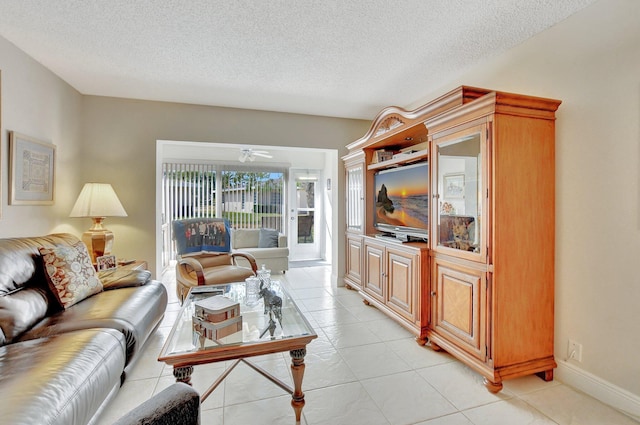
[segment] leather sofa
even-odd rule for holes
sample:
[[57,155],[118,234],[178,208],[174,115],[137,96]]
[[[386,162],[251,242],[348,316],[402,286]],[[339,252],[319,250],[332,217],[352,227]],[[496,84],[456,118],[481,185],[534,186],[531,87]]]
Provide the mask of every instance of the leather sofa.
[[[287,236],[282,234],[275,230],[261,228],[259,229],[232,229],[231,234],[231,242],[232,252],[242,252],[250,254],[255,258],[258,269],[263,265],[274,273],[286,272],[289,268],[288,262],[289,250],[287,244]],[[242,259],[238,259],[238,264],[242,264]]]
[[93,295],[79,298],[71,305],[59,302],[59,289],[48,265],[43,260],[46,250],[74,249],[84,247],[78,238],[69,234],[54,234],[40,237],[0,239],[0,413],[0,424],[85,425],[98,417],[101,410],[118,391],[129,367],[134,362],[142,347],[163,318],[167,303],[167,292],[162,282],[151,280],[149,271],[128,271],[121,269],[103,272],[97,275],[101,284]]

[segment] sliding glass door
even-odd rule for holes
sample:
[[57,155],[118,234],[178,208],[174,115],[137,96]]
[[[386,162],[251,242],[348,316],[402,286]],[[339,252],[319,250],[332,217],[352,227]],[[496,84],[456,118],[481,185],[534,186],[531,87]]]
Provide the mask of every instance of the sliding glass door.
[[223,217],[228,219],[232,228],[258,228],[262,227],[276,229],[284,233],[286,194],[285,184],[287,172],[284,168],[255,165],[233,164],[163,163],[163,170],[162,228],[163,248],[162,261],[165,268],[175,257],[172,240],[171,225],[173,220],[185,218],[212,217]]

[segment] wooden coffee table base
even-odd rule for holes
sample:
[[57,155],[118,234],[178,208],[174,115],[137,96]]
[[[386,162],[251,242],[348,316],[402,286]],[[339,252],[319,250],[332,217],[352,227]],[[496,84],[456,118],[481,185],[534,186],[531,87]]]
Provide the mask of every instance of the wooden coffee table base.
[[[294,410],[296,419],[296,424],[300,423],[302,410],[305,404],[304,395],[302,388],[302,384],[305,367],[304,358],[306,354],[306,348],[290,350],[290,355],[292,360],[291,367],[294,387],[292,389],[290,386],[258,366],[250,362],[245,358],[238,359],[228,368],[216,380],[201,396],[201,403],[205,401],[209,396],[241,361],[274,383],[287,392],[292,395],[292,399],[291,404]],[[191,385],[191,376],[193,372],[193,366],[174,366],[173,374],[177,382],[182,382]]]

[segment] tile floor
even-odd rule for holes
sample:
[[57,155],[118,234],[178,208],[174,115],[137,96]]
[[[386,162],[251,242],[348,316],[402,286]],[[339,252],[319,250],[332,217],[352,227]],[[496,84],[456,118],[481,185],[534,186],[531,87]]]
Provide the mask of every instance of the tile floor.
[[[355,291],[331,287],[329,266],[295,268],[272,278],[283,281],[319,336],[308,347],[303,385],[306,401],[301,425],[341,425],[345,424],[388,425],[530,425],[555,424],[566,425],[639,424],[628,417],[592,398],[557,381],[547,383],[534,376],[506,381],[502,391],[494,396],[483,387],[481,377],[445,353],[437,353],[414,342],[412,335],[373,307],[365,306]],[[202,405],[202,425],[295,424],[295,418],[288,394],[241,363]],[[98,425],[110,424],[127,411],[174,382],[171,369],[156,359],[179,308],[175,293],[174,277],[169,274],[162,279],[169,289],[170,301],[165,319],[149,342],[117,395],[107,407],[98,421]],[[288,352],[253,359],[284,382],[291,382]],[[225,362],[195,367],[191,382],[198,391],[203,392],[225,368]]]

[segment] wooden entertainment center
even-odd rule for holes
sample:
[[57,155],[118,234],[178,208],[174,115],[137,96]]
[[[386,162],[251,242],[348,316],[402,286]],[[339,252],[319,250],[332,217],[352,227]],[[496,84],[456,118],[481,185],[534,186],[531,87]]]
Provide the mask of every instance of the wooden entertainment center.
[[[553,380],[554,355],[555,153],[555,113],[561,101],[462,86],[412,111],[390,106],[380,112],[365,135],[347,146],[349,153],[343,157],[346,173],[346,260],[345,285],[359,291],[367,304],[372,304],[414,333],[419,344],[428,343],[435,350],[445,350],[484,376],[487,389],[492,392],[501,391],[502,380],[535,373],[547,380]],[[424,162],[428,162],[428,239],[412,238],[404,242],[379,236],[381,229],[374,227],[374,215],[379,213],[380,195],[374,191],[374,177],[380,171]]]

